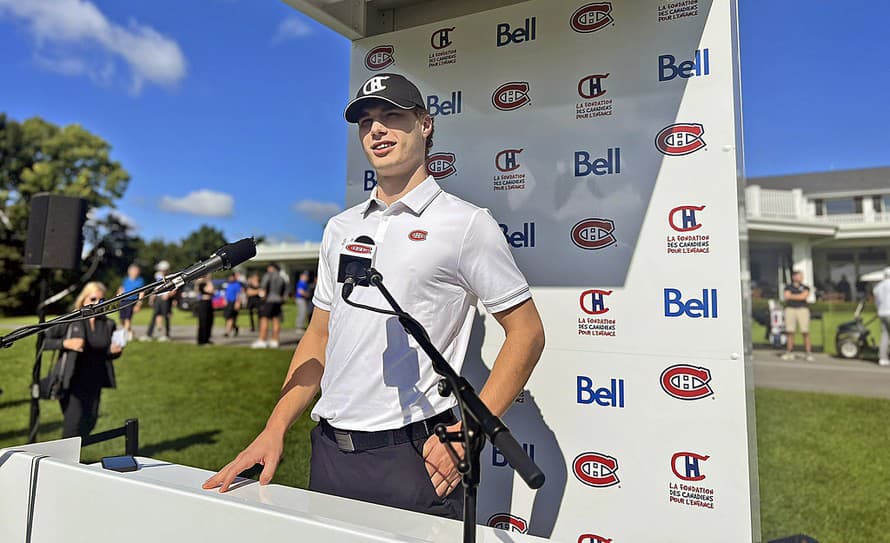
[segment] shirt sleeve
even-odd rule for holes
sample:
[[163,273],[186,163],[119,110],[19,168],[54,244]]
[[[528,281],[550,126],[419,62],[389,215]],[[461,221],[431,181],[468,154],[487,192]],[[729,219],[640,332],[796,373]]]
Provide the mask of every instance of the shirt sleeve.
[[331,306],[333,299],[334,286],[328,256],[329,242],[329,234],[326,227],[323,234],[322,241],[319,253],[319,260],[315,291],[313,297],[313,305],[325,311],[331,311]]
[[475,212],[468,225],[460,251],[458,263],[458,273],[463,286],[473,293],[481,300],[487,311],[493,314],[509,309],[530,298],[531,294],[526,280],[517,266],[501,229],[487,209],[480,209]]

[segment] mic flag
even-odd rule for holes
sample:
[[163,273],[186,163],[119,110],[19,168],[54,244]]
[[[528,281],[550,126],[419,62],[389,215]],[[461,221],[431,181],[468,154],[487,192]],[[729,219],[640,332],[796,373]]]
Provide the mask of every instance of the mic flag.
[[373,265],[376,248],[372,238],[363,235],[358,237],[353,241],[346,241],[341,249],[338,267],[338,274],[337,283],[343,283],[341,295],[344,299],[348,298],[355,286],[362,286],[366,287],[370,285],[368,271]]

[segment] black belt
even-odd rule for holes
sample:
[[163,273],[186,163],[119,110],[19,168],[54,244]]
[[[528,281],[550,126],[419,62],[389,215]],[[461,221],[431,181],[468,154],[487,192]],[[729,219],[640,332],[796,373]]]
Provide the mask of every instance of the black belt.
[[427,438],[434,433],[435,425],[442,424],[450,425],[458,421],[450,409],[423,421],[416,422],[397,429],[374,431],[355,431],[341,430],[333,427],[324,419],[320,419],[319,425],[324,436],[335,442],[340,450],[346,452],[357,452],[379,448]]

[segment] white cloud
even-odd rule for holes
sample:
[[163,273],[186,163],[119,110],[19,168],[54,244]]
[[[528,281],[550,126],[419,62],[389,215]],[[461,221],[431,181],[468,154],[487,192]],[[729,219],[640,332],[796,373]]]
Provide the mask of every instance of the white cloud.
[[329,219],[341,211],[341,206],[332,202],[325,202],[308,199],[295,203],[292,207],[295,211],[316,222],[324,224]]
[[200,216],[223,217],[232,216],[234,208],[234,199],[231,195],[204,189],[189,193],[186,197],[178,198],[164,195],[160,200],[159,207],[162,211],[190,214]]
[[[86,0],[0,0],[0,17],[12,17],[25,22],[36,41],[38,65],[46,69],[67,75],[87,75],[97,82],[107,82],[114,73],[113,59],[124,61],[131,69],[130,90],[137,95],[146,83],[172,87],[185,77],[187,67],[185,58],[177,42],[144,25],[132,20],[127,27],[109,21],[94,4]],[[105,55],[96,55],[94,50],[97,46]]]
[[272,39],[272,43],[278,43],[289,40],[302,38],[311,35],[313,31],[310,25],[302,18],[298,16],[290,16],[280,23],[276,32]]

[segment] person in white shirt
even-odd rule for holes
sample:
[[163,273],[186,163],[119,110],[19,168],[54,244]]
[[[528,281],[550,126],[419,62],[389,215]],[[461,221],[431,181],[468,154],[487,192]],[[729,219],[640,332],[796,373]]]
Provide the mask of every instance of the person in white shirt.
[[879,347],[879,364],[882,366],[890,366],[890,358],[888,358],[888,350],[890,350],[890,267],[884,268],[884,279],[875,286],[873,292],[877,308],[877,312],[881,325],[881,337]]
[[[239,472],[261,463],[260,484],[270,482],[283,453],[284,434],[321,389],[321,396],[311,414],[320,424],[312,431],[311,490],[454,518],[462,517],[460,476],[444,445],[431,432],[436,423],[447,423],[452,431],[462,426],[453,416],[454,397],[442,398],[435,389],[439,379],[428,358],[394,318],[349,307],[340,297],[338,258],[358,237],[367,236],[376,242],[375,264],[398,303],[426,327],[433,342],[458,372],[466,352],[478,299],[505,331],[505,340],[479,396],[496,417],[504,414],[526,383],[544,348],[544,329],[526,282],[515,263],[500,228],[488,212],[443,191],[426,170],[425,161],[432,143],[433,123],[418,87],[400,75],[383,73],[366,80],[343,114],[348,122],[357,124],[362,147],[377,175],[378,184],[368,200],[330,219],[323,234],[312,319],[296,350],[279,399],[263,431],[239,456],[203,484],[225,493]],[[388,307],[377,288],[356,288],[350,300],[378,307]]]

